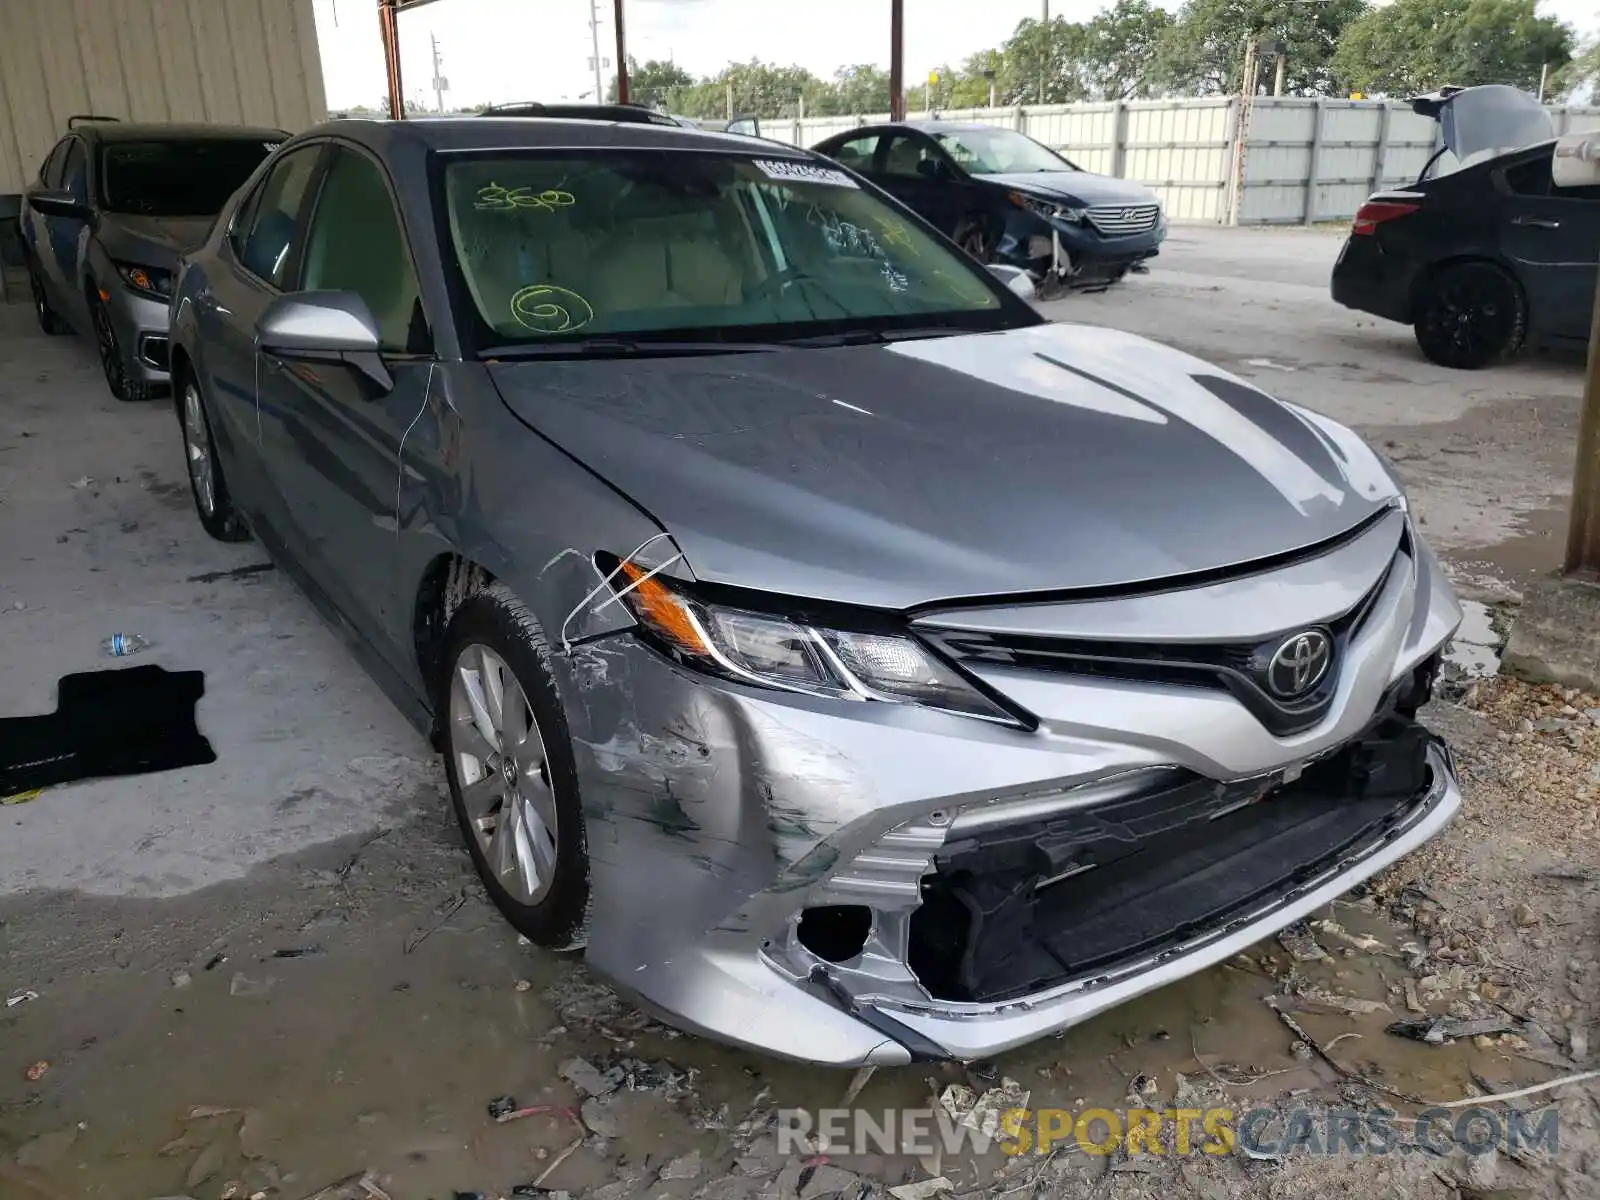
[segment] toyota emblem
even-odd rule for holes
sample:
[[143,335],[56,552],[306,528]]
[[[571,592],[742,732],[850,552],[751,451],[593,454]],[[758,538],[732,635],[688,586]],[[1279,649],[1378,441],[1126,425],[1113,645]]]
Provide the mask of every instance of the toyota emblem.
[[1314,689],[1326,676],[1332,663],[1332,643],[1327,633],[1312,629],[1291,635],[1280,644],[1268,662],[1264,680],[1268,689],[1278,699],[1291,700],[1300,698]]

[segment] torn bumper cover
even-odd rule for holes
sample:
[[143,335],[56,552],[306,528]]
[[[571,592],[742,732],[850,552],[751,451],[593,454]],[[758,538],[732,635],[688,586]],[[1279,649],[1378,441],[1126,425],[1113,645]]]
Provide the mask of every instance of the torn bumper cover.
[[[1027,730],[914,707],[839,702],[706,679],[625,632],[596,637],[565,656],[592,877],[589,963],[675,1026],[791,1058],[843,1066],[986,1057],[1068,1028],[1124,1001],[1215,963],[1299,920],[1431,839],[1461,805],[1449,749],[1414,720],[1460,613],[1431,554],[1411,540],[1396,514],[1320,557],[1255,577],[1143,598],[943,616],[944,633],[924,635],[1038,721]],[[1104,656],[1088,670],[1082,641],[1134,616],[1152,631],[1180,610],[1186,621],[1319,620],[1337,647],[1334,680],[1295,711],[1255,711],[1216,643],[1165,646],[1155,659]],[[1251,618],[1269,593],[1323,609]],[[1042,620],[1067,632],[1052,642],[1015,629]]]

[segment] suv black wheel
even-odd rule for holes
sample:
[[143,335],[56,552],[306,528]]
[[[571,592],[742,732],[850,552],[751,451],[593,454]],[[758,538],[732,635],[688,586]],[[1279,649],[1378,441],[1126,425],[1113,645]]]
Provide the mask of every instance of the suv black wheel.
[[1458,369],[1477,369],[1509,359],[1521,348],[1526,332],[1526,304],[1520,287],[1503,269],[1486,262],[1466,262],[1446,266],[1423,282],[1415,306],[1414,337],[1426,357],[1437,364]]
[[989,233],[986,224],[982,218],[972,217],[963,222],[954,239],[959,247],[980,263],[987,264],[992,261],[994,252],[994,240]]
[[68,325],[51,307],[45,285],[37,266],[30,260],[27,266],[31,294],[37,320],[41,329],[46,335],[55,336],[70,332]]
[[115,399],[126,402],[142,402],[150,399],[152,392],[151,386],[133,378],[116,335],[109,310],[92,286],[88,300],[96,346],[108,388]]

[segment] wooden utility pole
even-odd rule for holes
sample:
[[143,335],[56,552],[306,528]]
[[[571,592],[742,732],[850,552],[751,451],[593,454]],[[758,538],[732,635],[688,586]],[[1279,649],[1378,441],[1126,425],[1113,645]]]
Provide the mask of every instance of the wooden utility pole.
[[614,16],[616,49],[618,102],[627,105],[630,101],[628,63],[625,40],[624,19],[624,0],[614,0]]
[[1579,428],[1565,567],[1565,574],[1591,578],[1600,577],[1600,275],[1597,280],[1588,350],[1587,376]]
[[890,0],[891,17],[890,96],[890,116],[892,121],[903,121],[905,117],[905,107],[903,69],[904,31],[904,0]]

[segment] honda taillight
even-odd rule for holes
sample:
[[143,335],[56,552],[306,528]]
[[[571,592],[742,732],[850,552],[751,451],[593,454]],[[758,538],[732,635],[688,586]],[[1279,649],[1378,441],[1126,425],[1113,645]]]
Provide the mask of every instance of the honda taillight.
[[1395,201],[1368,201],[1360,206],[1353,220],[1351,231],[1352,235],[1373,235],[1379,224],[1419,211],[1421,206],[1415,203]]

